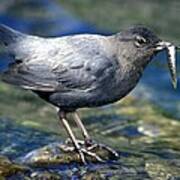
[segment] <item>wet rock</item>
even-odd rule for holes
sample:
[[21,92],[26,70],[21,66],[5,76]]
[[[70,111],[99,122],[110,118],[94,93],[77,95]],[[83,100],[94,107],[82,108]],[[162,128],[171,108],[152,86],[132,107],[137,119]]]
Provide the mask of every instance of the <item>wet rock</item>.
[[[81,160],[79,155],[77,152],[69,150],[73,148],[72,145],[60,143],[54,143],[50,144],[41,148],[34,150],[23,157],[19,160],[24,164],[26,164],[35,167],[39,167],[59,165],[75,163],[81,163]],[[112,160],[113,157],[114,159],[114,155],[105,149],[101,147],[94,147],[91,152],[93,152],[97,154],[99,156],[106,160]],[[87,160],[90,162],[96,162],[98,161],[94,158],[89,156],[86,156]]]
[[58,180],[62,179],[61,176],[55,173],[47,172],[48,171],[40,172],[36,171],[38,172],[33,172],[30,176],[31,179],[36,180]]
[[24,173],[30,169],[25,166],[17,164],[11,161],[6,157],[4,156],[0,156],[0,178],[5,178],[3,177],[11,176],[16,174],[20,174]]

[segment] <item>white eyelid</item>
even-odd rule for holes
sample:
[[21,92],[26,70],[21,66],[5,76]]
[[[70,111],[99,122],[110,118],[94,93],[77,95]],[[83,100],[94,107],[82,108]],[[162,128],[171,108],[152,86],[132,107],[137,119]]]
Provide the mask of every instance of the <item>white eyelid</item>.
[[[142,46],[142,43],[146,43],[148,41],[143,37],[142,36],[137,36],[135,37],[135,44],[137,47],[141,47]],[[141,43],[141,42],[143,42]]]
[[140,36],[136,36],[136,40],[139,41],[143,41],[145,44],[147,41],[144,37]]

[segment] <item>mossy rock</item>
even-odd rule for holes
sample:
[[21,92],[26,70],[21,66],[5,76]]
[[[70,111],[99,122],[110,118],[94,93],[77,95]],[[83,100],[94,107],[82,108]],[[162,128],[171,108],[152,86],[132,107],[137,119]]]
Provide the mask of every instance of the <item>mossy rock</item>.
[[[79,155],[76,151],[69,151],[64,149],[67,149],[67,144],[59,143],[53,143],[35,150],[29,153],[24,157],[21,158],[22,163],[35,167],[41,167],[55,165],[61,165],[75,163],[82,163],[82,161]],[[112,153],[101,147],[95,147],[91,152],[95,153],[100,157],[105,160],[111,160],[115,159],[114,155]],[[98,162],[95,158],[88,156],[86,156],[87,161],[95,163]]]
[[25,166],[17,164],[11,161],[6,157],[4,156],[0,156],[0,180],[2,177],[2,179],[6,177],[7,177],[20,173],[24,173],[29,170],[29,168]]

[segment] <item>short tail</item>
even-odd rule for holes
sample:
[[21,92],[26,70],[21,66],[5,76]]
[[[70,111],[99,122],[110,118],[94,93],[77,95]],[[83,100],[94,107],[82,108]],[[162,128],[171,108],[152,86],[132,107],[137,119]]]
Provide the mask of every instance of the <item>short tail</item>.
[[24,34],[17,31],[6,26],[2,24],[0,24],[0,43],[2,43],[6,46],[7,46],[12,43],[15,43],[21,39],[24,38],[25,35]]

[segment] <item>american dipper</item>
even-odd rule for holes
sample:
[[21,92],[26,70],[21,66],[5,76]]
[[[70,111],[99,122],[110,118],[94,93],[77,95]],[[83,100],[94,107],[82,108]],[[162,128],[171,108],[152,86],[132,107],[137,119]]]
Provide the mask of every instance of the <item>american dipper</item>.
[[[108,36],[87,34],[67,36],[55,38],[46,38],[28,35],[16,31],[4,25],[0,25],[0,42],[5,46],[13,61],[2,75],[2,80],[8,83],[19,86],[25,89],[31,90],[45,100],[58,108],[58,115],[69,136],[74,148],[72,149],[78,152],[83,163],[87,163],[86,155],[91,156],[100,162],[104,160],[92,151],[93,147],[98,146],[105,148],[116,156],[119,156],[114,150],[107,146],[101,144],[97,144],[92,141],[79,116],[76,110],[85,107],[95,107],[104,105],[118,101],[125,96],[135,87],[148,63],[151,61],[153,56],[164,49],[168,51],[168,62],[174,88],[177,84],[176,73],[176,69],[175,46],[170,43],[161,40],[150,30],[142,26],[133,27],[116,34]],[[72,113],[75,121],[77,125],[81,130],[84,137],[84,142],[77,140],[68,122],[67,113]]]

